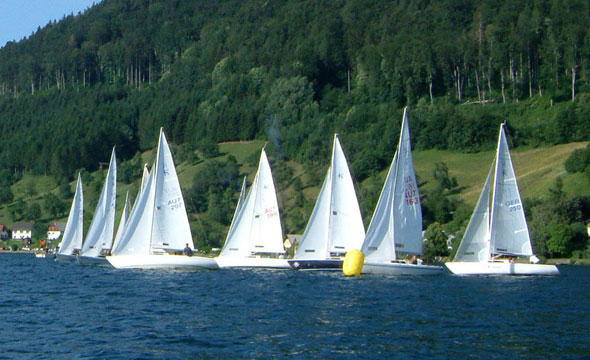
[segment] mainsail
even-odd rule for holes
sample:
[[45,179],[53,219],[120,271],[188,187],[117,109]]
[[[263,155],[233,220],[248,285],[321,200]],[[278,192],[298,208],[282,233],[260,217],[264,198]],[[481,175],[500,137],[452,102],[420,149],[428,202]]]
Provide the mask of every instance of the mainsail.
[[151,248],[183,249],[187,243],[193,249],[193,242],[187,214],[179,182],[175,168],[171,152],[163,131],[161,128],[156,162],[152,171],[156,173],[155,180],[155,202],[151,243]]
[[504,130],[504,124],[502,124],[500,130],[496,160],[494,191],[492,203],[492,209],[490,233],[491,250],[492,254],[507,254],[519,256],[533,256],[528,228],[512,162],[508,147]]
[[83,240],[83,195],[81,175],[78,174],[76,189],[69,214],[62,240],[58,253],[65,255],[72,255],[75,249],[81,249]]
[[111,250],[113,238],[115,215],[116,197],[116,179],[117,173],[115,149],[113,148],[105,181],[95,212],[82,249],[81,255],[88,257],[98,257],[103,249]]
[[334,137],[331,162],[313,211],[295,256],[296,259],[325,259],[333,255],[343,254],[352,249],[360,249],[364,236],[364,227],[357,198],[345,155],[341,147],[337,133]]

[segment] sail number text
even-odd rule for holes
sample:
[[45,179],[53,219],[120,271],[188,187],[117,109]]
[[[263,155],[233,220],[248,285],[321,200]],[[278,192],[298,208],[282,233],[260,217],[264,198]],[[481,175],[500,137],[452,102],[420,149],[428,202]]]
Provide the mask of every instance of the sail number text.
[[167,204],[169,208],[169,209],[173,210],[178,209],[182,207],[182,198],[180,197],[177,198],[169,200]]
[[417,204],[419,204],[419,199],[418,192],[415,185],[414,178],[410,176],[405,176],[407,177],[404,177],[405,188],[405,192],[404,192],[406,204],[411,206]]
[[270,208],[266,208],[265,211],[265,215],[269,218],[276,216],[278,216],[278,213],[274,207]]
[[505,201],[504,205],[508,207],[510,212],[517,211],[519,211],[522,207],[520,203],[519,199],[513,199],[511,200]]

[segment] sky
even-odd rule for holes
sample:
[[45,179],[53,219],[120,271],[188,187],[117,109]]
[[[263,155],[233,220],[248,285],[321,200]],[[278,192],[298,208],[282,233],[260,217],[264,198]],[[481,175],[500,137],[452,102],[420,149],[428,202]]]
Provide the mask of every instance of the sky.
[[0,47],[2,47],[9,41],[18,41],[29,36],[40,27],[42,28],[53,20],[61,20],[66,15],[82,12],[94,4],[100,2],[100,0],[0,0]]

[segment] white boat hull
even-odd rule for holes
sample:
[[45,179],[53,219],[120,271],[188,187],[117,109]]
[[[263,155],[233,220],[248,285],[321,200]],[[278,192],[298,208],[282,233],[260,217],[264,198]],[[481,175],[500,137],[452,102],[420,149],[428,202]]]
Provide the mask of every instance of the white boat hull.
[[132,268],[143,269],[184,269],[188,270],[207,269],[217,269],[218,267],[214,258],[195,256],[160,254],[156,255],[152,254],[150,255],[123,255],[107,256],[106,259],[112,266],[118,269]]
[[451,273],[459,275],[558,275],[559,271],[555,265],[519,263],[513,263],[501,261],[495,261],[493,262],[447,262],[445,265]]
[[256,268],[279,269],[289,269],[291,268],[287,260],[287,259],[272,258],[254,257],[246,257],[220,256],[215,259],[220,269],[221,268]]
[[55,254],[52,253],[36,252],[35,255],[36,258],[42,258],[51,259],[55,258]]
[[442,266],[412,264],[406,263],[381,263],[365,262],[362,269],[362,274],[370,274],[393,275],[437,275],[442,274],[444,270]]

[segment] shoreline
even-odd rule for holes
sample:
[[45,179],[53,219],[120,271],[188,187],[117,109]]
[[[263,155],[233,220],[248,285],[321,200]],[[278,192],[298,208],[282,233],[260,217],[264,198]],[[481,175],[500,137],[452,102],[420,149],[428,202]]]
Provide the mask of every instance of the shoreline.
[[546,260],[546,264],[557,265],[579,265],[586,266],[590,265],[590,259],[585,258],[583,259],[558,258],[557,258],[553,258],[555,259],[548,259]]
[[[556,265],[571,265],[590,266],[590,258],[579,259],[561,258],[554,258],[552,259],[546,259],[545,264]],[[11,254],[35,254],[36,250],[18,250],[14,251],[10,250],[0,250],[0,253]]]

